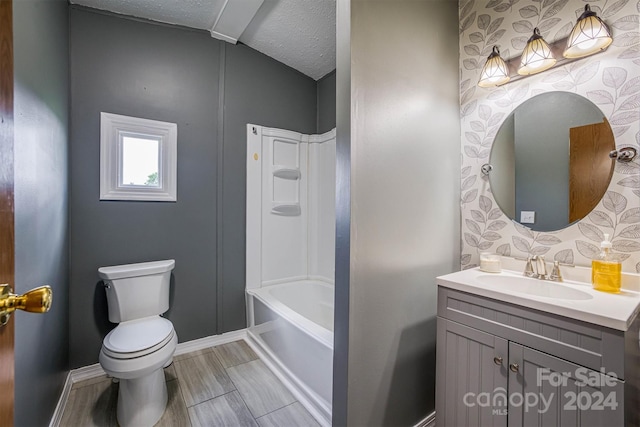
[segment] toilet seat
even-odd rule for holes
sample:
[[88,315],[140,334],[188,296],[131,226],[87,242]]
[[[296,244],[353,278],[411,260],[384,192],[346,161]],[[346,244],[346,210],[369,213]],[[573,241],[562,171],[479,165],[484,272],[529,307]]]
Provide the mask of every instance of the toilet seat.
[[130,355],[116,353],[116,358],[108,354],[104,345],[102,347],[99,356],[99,363],[107,374],[115,378],[124,379],[132,379],[141,378],[165,366],[171,361],[176,348],[178,339],[176,333],[172,332],[167,343],[163,347],[155,346],[156,351],[147,351],[145,355],[131,358],[124,358]]
[[102,351],[106,355],[115,359],[132,359],[141,357],[152,353],[160,349],[170,342],[175,334],[172,323],[168,320],[158,316],[153,316],[146,318],[120,323],[117,327],[107,334],[103,341]]

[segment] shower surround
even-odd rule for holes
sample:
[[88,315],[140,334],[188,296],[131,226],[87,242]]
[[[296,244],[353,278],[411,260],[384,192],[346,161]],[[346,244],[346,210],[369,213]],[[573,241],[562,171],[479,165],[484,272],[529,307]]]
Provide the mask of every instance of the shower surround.
[[247,307],[250,340],[264,353],[277,373],[293,386],[299,400],[323,423],[330,426],[333,362],[334,268],[335,254],[335,130],[319,135],[306,135],[291,131],[264,127],[248,124],[247,129],[247,171],[246,272]]

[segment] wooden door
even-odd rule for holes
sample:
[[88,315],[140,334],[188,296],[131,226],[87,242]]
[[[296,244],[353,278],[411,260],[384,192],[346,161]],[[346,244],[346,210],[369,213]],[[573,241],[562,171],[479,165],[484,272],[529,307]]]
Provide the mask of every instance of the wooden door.
[[510,403],[508,415],[508,427],[519,427],[578,426],[583,427],[624,426],[624,383],[614,378],[515,343],[509,341],[509,364],[518,364],[517,372],[509,371],[509,385]]
[[450,427],[481,426],[486,427],[507,425],[507,380],[508,342],[502,338],[438,317],[437,322],[436,404],[436,427]]
[[606,191],[613,172],[613,160],[608,157],[609,152],[615,149],[614,135],[606,119],[600,123],[571,128],[570,132],[569,188],[569,223],[582,219],[594,209]]
[[[14,172],[13,165],[14,161],[13,152],[13,50],[12,17],[12,0],[0,0],[0,283],[7,283],[14,287],[14,207],[13,186]],[[13,415],[14,399],[14,321],[12,317],[8,324],[0,328],[0,426],[12,426],[14,421]]]

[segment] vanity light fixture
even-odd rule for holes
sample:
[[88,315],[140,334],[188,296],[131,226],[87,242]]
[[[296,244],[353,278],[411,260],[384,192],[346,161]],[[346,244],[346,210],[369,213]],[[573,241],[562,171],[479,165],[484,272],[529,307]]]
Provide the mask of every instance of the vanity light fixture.
[[492,52],[489,56],[481,72],[480,79],[478,83],[478,86],[486,88],[502,85],[510,80],[508,66],[500,55],[500,52],[497,46],[493,46]]
[[613,41],[609,28],[590,8],[589,4],[586,4],[584,11],[578,20],[568,38],[567,46],[563,54],[564,58],[579,58],[593,54],[608,47]]
[[536,27],[533,32],[533,34],[529,39],[521,57],[521,63],[518,69],[518,74],[523,75],[529,75],[538,73],[546,70],[554,66],[557,62],[552,53],[550,47],[540,34],[540,30]]
[[[534,28],[533,34],[529,39],[522,54],[505,60],[501,57],[498,47],[494,46],[481,72],[478,87],[489,88],[499,86],[542,72],[555,66],[563,66],[584,57],[604,51],[612,42],[612,37],[608,26],[586,5],[584,10],[569,36],[549,44],[544,40],[538,28]],[[563,57],[559,55],[563,52]]]

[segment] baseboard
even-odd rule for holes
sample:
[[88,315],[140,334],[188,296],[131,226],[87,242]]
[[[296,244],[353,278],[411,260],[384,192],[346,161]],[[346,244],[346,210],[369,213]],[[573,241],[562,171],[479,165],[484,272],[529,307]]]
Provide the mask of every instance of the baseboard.
[[435,418],[436,414],[435,411],[434,411],[414,426],[415,427],[435,427]]
[[222,334],[202,338],[178,344],[174,355],[176,356],[204,349],[206,348],[225,344],[242,339],[245,340],[247,336],[246,329],[240,329],[242,330],[233,331]]
[[64,386],[59,399],[56,407],[52,416],[49,426],[52,427],[56,427],[60,426],[62,419],[63,413],[71,391],[72,385],[71,372],[68,372],[65,381]]
[[[49,427],[59,427],[73,384],[90,379],[106,375],[100,364],[95,364],[86,366],[71,370],[67,375],[64,387],[55,410],[52,416]],[[176,346],[175,356],[219,345],[225,344],[242,339],[247,341],[247,334],[246,329],[244,329],[212,336],[181,343]]]
[[80,368],[74,369],[70,371],[69,375],[71,379],[71,383],[74,384],[86,380],[102,376],[107,374],[105,372],[99,363],[95,364],[86,366]]

